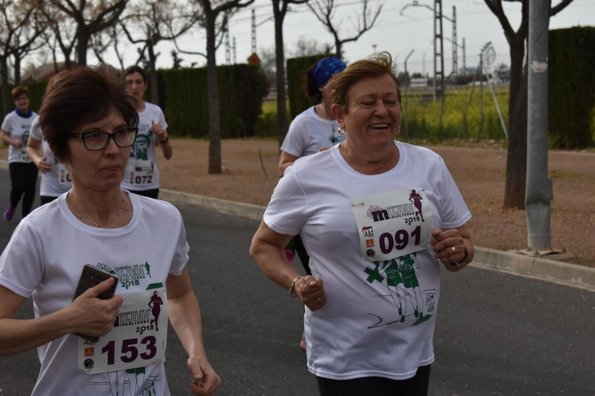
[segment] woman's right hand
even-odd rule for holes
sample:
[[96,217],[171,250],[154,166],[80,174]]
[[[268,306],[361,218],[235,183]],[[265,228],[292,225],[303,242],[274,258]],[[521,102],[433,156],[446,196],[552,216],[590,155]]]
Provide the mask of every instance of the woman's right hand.
[[99,298],[100,295],[110,289],[114,281],[114,278],[110,278],[87,290],[74,300],[72,304],[68,307],[72,312],[72,329],[71,333],[78,333],[87,335],[100,337],[112,330],[120,307],[124,300],[122,296],[115,296],[109,299],[105,300]]
[[300,299],[310,310],[315,311],[321,309],[326,303],[326,296],[322,279],[316,278],[310,275],[308,275],[299,279],[296,283],[294,289],[295,293]]

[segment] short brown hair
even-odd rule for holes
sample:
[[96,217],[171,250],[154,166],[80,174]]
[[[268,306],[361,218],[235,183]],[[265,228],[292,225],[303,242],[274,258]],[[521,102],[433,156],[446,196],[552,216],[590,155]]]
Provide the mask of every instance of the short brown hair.
[[128,126],[138,126],[138,114],[134,107],[135,99],[127,93],[125,83],[116,70],[111,65],[101,65],[96,67],[81,66],[70,70],[65,70],[56,75],[48,86],[44,96],[39,114],[42,131],[56,158],[62,162],[70,157],[68,146],[68,140],[72,132],[81,132],[76,129],[83,124],[100,120],[106,117],[114,110],[121,114]]
[[376,77],[388,74],[394,79],[397,89],[398,100],[401,101],[400,85],[395,74],[391,55],[387,52],[381,52],[368,58],[360,60],[348,65],[346,69],[332,77],[328,84],[331,94],[333,103],[337,105],[342,112],[347,112],[347,106],[348,100],[347,95],[351,87],[356,83],[365,78]]
[[11,94],[11,95],[14,101],[15,100],[19,97],[24,94],[28,96],[26,97],[29,97],[27,87],[21,85],[17,85],[12,89]]

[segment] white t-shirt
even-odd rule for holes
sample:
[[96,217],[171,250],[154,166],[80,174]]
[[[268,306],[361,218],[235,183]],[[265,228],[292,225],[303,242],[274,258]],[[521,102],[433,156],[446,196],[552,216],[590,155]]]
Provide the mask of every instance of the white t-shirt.
[[345,135],[339,132],[339,124],[334,120],[328,120],[321,117],[315,111],[314,105],[298,115],[291,123],[287,134],[281,147],[281,151],[299,158],[305,156],[318,152],[321,147],[331,147],[345,139]]
[[65,165],[57,161],[47,141],[43,136],[42,130],[39,124],[39,118],[37,115],[32,123],[31,127],[30,136],[38,141],[42,142],[42,149],[43,153],[46,158],[45,162],[51,164],[51,170],[46,173],[41,173],[40,192],[40,196],[56,197],[67,191],[71,188],[71,181],[70,176]]
[[165,119],[163,112],[159,106],[145,101],[145,110],[139,113],[139,131],[135,143],[132,148],[128,162],[126,172],[121,186],[125,189],[135,191],[142,191],[160,188],[159,171],[157,166],[155,144],[156,135],[151,131],[152,123],[159,124],[166,130],[168,125]]
[[16,110],[7,114],[2,123],[1,129],[9,133],[11,138],[21,139],[22,145],[19,149],[11,144],[8,151],[8,162],[10,163],[14,162],[29,163],[31,160],[27,152],[27,143],[33,119],[38,115],[33,111],[31,116],[26,118],[19,115]]
[[[130,194],[133,210],[132,220],[126,226],[116,229],[102,229],[91,227],[79,221],[69,210],[64,193],[55,200],[37,209],[19,223],[0,259],[0,284],[25,298],[33,297],[35,317],[45,316],[70,304],[83,266],[88,263],[117,274],[120,280],[115,294],[124,295],[149,289],[160,282],[164,285],[169,274],[180,275],[188,259],[188,247],[182,216],[175,207],[167,202]],[[100,374],[86,374],[77,368],[77,349],[79,337],[70,333],[37,348],[41,364],[39,376],[32,394],[50,396],[75,394],[89,396],[121,395],[128,396],[142,394],[169,395],[163,363],[151,365],[132,373],[125,371],[116,371]]]
[[359,377],[378,376],[399,380],[413,377],[418,367],[432,363],[434,356],[432,341],[440,291],[439,263],[430,248],[397,258],[394,262],[374,262],[366,259],[360,247],[360,235],[352,207],[353,203],[372,195],[414,189],[425,192],[423,211],[436,228],[455,228],[467,223],[471,215],[455,183],[441,157],[428,149],[400,142],[395,142],[400,153],[399,162],[393,169],[379,175],[364,175],[351,168],[343,158],[338,145],[327,151],[299,159],[288,170],[275,189],[263,218],[264,222],[276,232],[289,235],[300,234],[310,257],[310,265],[313,276],[323,279],[327,300],[326,305],[320,310],[313,312],[306,308],[304,327],[307,346],[307,364],[310,372],[318,376],[335,379],[350,379]]

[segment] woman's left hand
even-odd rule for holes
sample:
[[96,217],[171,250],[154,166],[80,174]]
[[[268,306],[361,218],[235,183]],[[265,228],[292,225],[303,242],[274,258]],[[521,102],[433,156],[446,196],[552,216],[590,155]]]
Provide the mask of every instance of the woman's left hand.
[[432,229],[432,236],[431,245],[436,257],[444,263],[446,268],[450,271],[458,271],[464,267],[463,262],[469,255],[464,252],[469,250],[468,249],[465,243],[465,237],[458,228],[444,230],[438,229]]
[[162,127],[159,123],[152,121],[151,124],[151,131],[156,134],[157,138],[158,141],[161,142],[167,138],[167,133],[166,129]]
[[299,279],[296,283],[294,289],[295,293],[300,299],[310,310],[315,311],[321,309],[326,303],[326,296],[322,279],[316,278],[310,275],[308,275]]
[[188,369],[192,372],[193,376],[191,387],[193,394],[204,395],[206,396],[215,394],[221,383],[221,379],[211,366],[206,358],[198,357],[190,357],[187,362]]

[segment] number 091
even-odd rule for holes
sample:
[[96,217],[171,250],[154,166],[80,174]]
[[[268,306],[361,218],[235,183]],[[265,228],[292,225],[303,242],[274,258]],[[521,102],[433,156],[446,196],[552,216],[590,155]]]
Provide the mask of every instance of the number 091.
[[421,241],[421,227],[417,226],[409,235],[408,231],[404,229],[397,230],[393,236],[392,234],[387,232],[380,235],[379,240],[380,249],[384,254],[388,254],[394,249],[398,250],[402,250],[408,246],[411,237],[413,240],[414,245],[419,245]]

